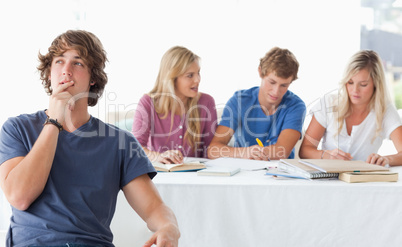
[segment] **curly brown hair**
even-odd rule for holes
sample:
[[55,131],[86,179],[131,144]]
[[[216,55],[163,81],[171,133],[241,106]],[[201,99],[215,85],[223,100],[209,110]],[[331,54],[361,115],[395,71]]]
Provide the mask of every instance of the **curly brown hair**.
[[68,30],[68,31],[56,37],[48,49],[48,53],[45,55],[39,54],[38,56],[40,64],[37,68],[40,73],[40,78],[44,87],[46,92],[50,95],[52,94],[51,82],[50,78],[51,66],[54,57],[62,55],[65,52],[72,49],[77,51],[81,57],[90,69],[91,77],[90,81],[95,83],[90,87],[88,101],[88,106],[95,106],[102,95],[106,84],[108,80],[107,74],[104,70],[107,59],[106,53],[101,42],[95,35],[90,32],[82,30]]
[[287,49],[283,49],[278,47],[275,47],[268,51],[264,57],[260,59],[261,77],[264,77],[270,73],[275,72],[278,77],[285,78],[293,77],[292,82],[298,78],[297,73],[298,75],[299,64],[294,54]]

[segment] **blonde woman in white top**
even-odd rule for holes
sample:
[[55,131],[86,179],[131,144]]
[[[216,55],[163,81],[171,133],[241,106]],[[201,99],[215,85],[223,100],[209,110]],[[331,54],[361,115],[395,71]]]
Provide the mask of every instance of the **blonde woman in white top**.
[[[391,102],[387,89],[384,72],[381,59],[376,52],[369,50],[363,50],[356,53],[350,60],[341,83],[339,94],[324,96],[317,105],[312,108],[311,112],[313,116],[300,148],[299,154],[300,158],[321,159],[363,160],[369,163],[380,165],[402,165],[402,123],[397,111]],[[396,154],[382,156],[377,153],[385,137],[391,139],[397,151]],[[317,148],[321,140],[321,151]]]

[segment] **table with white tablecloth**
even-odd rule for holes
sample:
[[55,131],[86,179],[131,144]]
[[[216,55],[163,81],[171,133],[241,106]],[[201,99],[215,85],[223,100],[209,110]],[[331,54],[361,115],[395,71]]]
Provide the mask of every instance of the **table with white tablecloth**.
[[[209,176],[199,176],[194,172],[160,173],[153,180],[166,204],[175,212],[181,232],[179,246],[204,247],[247,246],[354,246],[402,246],[402,182],[348,183],[335,179],[313,180],[277,178],[266,176],[264,170],[243,171],[231,177]],[[112,224],[116,246],[140,246],[151,234],[144,223],[128,205],[120,193],[116,214]],[[391,171],[402,172],[402,167],[395,167]]]

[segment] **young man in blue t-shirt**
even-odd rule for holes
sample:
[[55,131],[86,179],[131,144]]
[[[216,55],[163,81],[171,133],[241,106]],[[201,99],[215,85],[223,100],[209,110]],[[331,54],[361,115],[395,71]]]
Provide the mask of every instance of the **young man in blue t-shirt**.
[[[258,68],[259,74],[262,80],[260,87],[254,87],[247,90],[243,90],[237,91],[227,103],[223,111],[222,118],[217,129],[214,137],[208,149],[208,157],[212,159],[220,157],[229,157],[264,160],[290,158],[294,158],[294,147],[297,141],[301,138],[302,132],[302,127],[306,112],[306,107],[303,101],[296,95],[288,90],[291,83],[297,79],[299,64],[294,55],[289,50],[274,47],[260,60],[260,64]],[[228,146],[228,144],[233,135],[235,139],[234,147]]]
[[110,229],[110,225],[116,206],[117,195],[121,189],[129,203],[155,233],[143,246],[160,245],[164,243],[170,246],[177,246],[180,234],[175,216],[171,210],[164,204],[151,180],[156,174],[155,170],[135,138],[128,132],[102,122],[88,113],[88,106],[96,105],[107,82],[107,76],[104,70],[107,59],[102,45],[98,38],[90,32],[78,30],[74,31],[70,30],[57,37],[51,45],[46,55],[39,55],[40,64],[38,68],[43,84],[50,96],[48,109],[8,119],[4,124],[0,133],[0,185],[12,208],[12,215],[6,242],[6,247],[39,246],[113,246],[113,235]]

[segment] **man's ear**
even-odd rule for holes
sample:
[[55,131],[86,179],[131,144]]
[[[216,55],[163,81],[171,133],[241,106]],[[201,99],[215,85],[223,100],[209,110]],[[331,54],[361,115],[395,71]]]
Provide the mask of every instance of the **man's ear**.
[[263,78],[261,68],[261,66],[258,66],[258,70],[260,78]]

